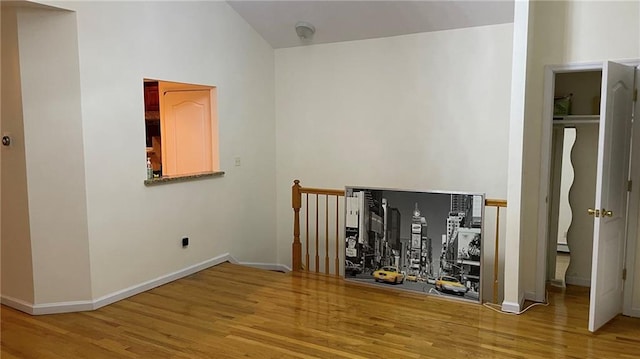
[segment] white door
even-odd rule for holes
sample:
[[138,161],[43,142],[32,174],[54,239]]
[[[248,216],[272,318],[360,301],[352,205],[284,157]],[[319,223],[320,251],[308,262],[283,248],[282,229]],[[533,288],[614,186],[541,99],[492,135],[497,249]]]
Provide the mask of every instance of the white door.
[[180,90],[178,91],[168,91],[164,93],[162,118],[165,129],[163,133],[163,175],[169,176],[174,175],[184,175],[205,172],[209,172],[213,170],[211,144],[212,140],[211,123],[210,90]]
[[[640,118],[640,101],[634,97],[634,124],[632,130],[632,151],[630,165],[630,174],[631,180],[635,183],[635,187],[629,195],[627,237],[626,258],[627,278],[625,282],[623,310],[623,314],[634,317],[640,317],[640,303],[634,303],[634,288],[637,288],[636,279],[638,278],[635,274],[636,262],[640,260],[640,255],[636,255],[640,247],[637,238],[640,225],[640,192],[637,187],[640,182],[640,124],[638,119]],[[636,68],[635,83],[635,93],[640,85],[640,66]]]
[[608,61],[603,68],[602,85],[602,98],[597,168],[593,249],[589,320],[589,331],[595,331],[622,311],[624,254],[626,223],[627,187],[632,101],[634,74],[634,68]]

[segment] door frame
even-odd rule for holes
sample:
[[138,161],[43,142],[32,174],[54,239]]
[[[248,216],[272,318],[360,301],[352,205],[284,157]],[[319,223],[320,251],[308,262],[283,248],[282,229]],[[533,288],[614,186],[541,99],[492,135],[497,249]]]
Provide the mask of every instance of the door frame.
[[[634,163],[640,163],[640,100],[636,100],[634,108],[634,125],[632,129],[632,149],[630,161],[631,169],[632,191],[629,196],[627,209],[628,221],[628,225],[627,230],[628,234],[625,257],[625,262],[627,270],[627,277],[624,283],[623,306],[623,314],[635,317],[640,317],[640,307],[633,309],[633,293],[635,285],[635,280],[636,257],[638,242],[638,234],[640,207],[640,176],[640,165],[633,166]],[[640,86],[640,64],[638,64],[635,71],[635,87],[637,90]]]
[[[546,65],[544,70],[543,99],[543,110],[542,115],[540,179],[538,198],[538,236],[535,278],[535,293],[528,299],[541,302],[545,301],[546,295],[547,268],[549,237],[548,224],[549,208],[549,199],[551,184],[551,162],[553,115],[553,103],[555,84],[555,75],[562,73],[593,71],[602,71],[605,61],[555,65]],[[631,310],[634,278],[635,251],[638,232],[638,212],[633,212],[636,218],[630,218],[625,243],[625,268],[627,268],[627,277],[624,283],[624,290],[623,313],[627,315],[640,316],[640,308]],[[631,66],[640,66],[640,59],[633,60],[614,60],[618,63]],[[628,206],[633,206],[637,210],[640,200],[639,196],[630,196]],[[635,148],[631,156],[632,161],[640,161],[640,145]],[[636,190],[640,189],[640,169],[636,170],[634,181]],[[640,144],[640,126],[636,125],[633,130],[634,134],[639,134],[631,140]],[[636,101],[636,119],[640,113],[640,107]]]
[[602,71],[605,62],[593,62],[589,63],[554,65],[545,65],[544,74],[543,109],[542,118],[541,145],[540,180],[538,199],[539,204],[538,211],[538,242],[537,247],[536,270],[535,297],[530,299],[537,301],[544,301],[546,296],[547,267],[549,244],[549,233],[548,224],[550,205],[549,200],[551,185],[551,167],[553,118],[555,81],[555,75],[562,73],[597,71]]

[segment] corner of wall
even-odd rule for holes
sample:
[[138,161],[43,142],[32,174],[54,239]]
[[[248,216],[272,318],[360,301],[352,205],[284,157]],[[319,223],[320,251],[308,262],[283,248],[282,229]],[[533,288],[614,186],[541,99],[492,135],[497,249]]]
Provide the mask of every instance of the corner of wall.
[[[236,264],[240,264],[234,257],[227,253],[220,255],[199,263],[136,285],[108,294],[99,298],[93,298],[92,300],[72,301],[54,302],[33,304],[17,298],[3,295],[0,302],[5,305],[32,315],[41,315],[74,312],[87,311],[94,310],[149,290],[211,267],[227,261]],[[279,265],[260,264],[264,267],[276,268],[281,269]]]
[[89,244],[86,199],[85,165],[84,158],[77,23],[76,18],[66,11],[35,8],[23,8],[18,15],[18,25],[20,69],[24,131],[24,145],[26,149],[26,170],[33,269],[34,304],[83,300],[91,300],[91,272],[89,262]]
[[510,313],[519,314],[522,309],[524,306],[525,296],[523,292],[522,294],[517,302],[503,301],[501,308],[502,311]]
[[19,52],[17,7],[11,7],[2,2],[1,21],[1,69],[2,77],[0,86],[2,93],[1,102],[2,134],[8,134],[12,142],[10,146],[1,146],[1,159],[2,175],[0,179],[2,197],[0,206],[2,213],[1,239],[0,244],[2,257],[1,262],[2,301],[14,302],[18,306],[34,301],[32,250],[29,216],[29,203],[27,184],[25,133],[23,117],[21,78],[20,70],[21,66]]
[[524,296],[522,281],[522,252],[524,247],[522,230],[523,224],[522,208],[523,200],[523,176],[524,142],[525,138],[524,125],[528,59],[530,55],[529,50],[531,46],[529,39],[530,31],[531,3],[527,1],[519,1],[515,2],[514,15],[513,58],[510,110],[509,150],[507,193],[507,210],[504,276],[504,297],[503,308],[508,311],[513,311]]

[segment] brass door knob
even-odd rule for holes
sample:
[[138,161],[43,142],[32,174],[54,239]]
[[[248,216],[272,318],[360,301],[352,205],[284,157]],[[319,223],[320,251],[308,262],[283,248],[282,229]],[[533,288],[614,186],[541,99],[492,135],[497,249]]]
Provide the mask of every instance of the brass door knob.
[[612,217],[613,215],[613,211],[609,210],[607,210],[603,208],[602,211],[602,216],[605,217],[605,216],[608,217]]
[[599,217],[600,215],[600,210],[598,209],[588,208],[587,213],[589,214],[587,215],[592,215],[596,217]]

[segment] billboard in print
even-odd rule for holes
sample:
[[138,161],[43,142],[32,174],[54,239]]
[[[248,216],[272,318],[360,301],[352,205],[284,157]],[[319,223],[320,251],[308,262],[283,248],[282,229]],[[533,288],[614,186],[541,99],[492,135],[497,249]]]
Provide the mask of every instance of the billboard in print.
[[427,192],[356,187],[346,187],[345,279],[381,286],[479,302],[482,274],[482,232],[484,201],[484,194],[449,192]]

